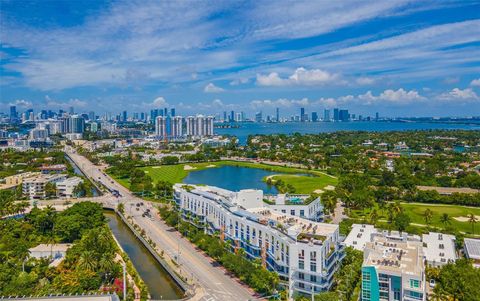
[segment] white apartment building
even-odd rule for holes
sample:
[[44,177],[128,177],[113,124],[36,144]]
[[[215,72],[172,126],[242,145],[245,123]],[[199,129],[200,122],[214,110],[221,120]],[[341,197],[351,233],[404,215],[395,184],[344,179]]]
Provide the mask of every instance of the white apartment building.
[[290,290],[308,295],[328,290],[332,284],[334,274],[337,270],[344,255],[343,246],[340,242],[339,225],[320,223],[277,211],[265,206],[263,202],[263,190],[243,190],[236,192],[210,186],[200,186],[181,184],[174,184],[174,197],[183,218],[193,224],[211,234],[218,231],[221,239],[231,242],[234,249],[242,248],[249,259],[260,259],[263,265],[270,270],[277,272],[281,280],[288,281]]
[[75,188],[76,187],[81,183],[83,183],[83,180],[79,177],[72,177],[56,183],[57,195],[59,197],[69,198],[74,197],[74,193],[73,192]]
[[457,259],[457,256],[455,248],[455,236],[441,233],[432,232],[422,235],[423,246],[423,250],[425,257],[426,263],[431,266],[438,267],[454,261]]
[[176,116],[172,117],[168,116],[158,116],[155,120],[155,133],[158,138],[164,139],[175,138],[179,138],[184,136],[183,131],[183,118],[180,116]]
[[208,116],[199,115],[195,116],[188,116],[186,119],[186,136],[191,137],[195,137],[195,138],[207,136],[213,136],[213,127],[214,129],[213,120],[213,116]]
[[426,300],[426,291],[424,259],[422,243],[417,241],[402,239],[396,239],[380,234],[373,234],[372,242],[367,242],[364,251],[364,259],[362,267],[362,280],[361,301],[380,301],[378,300],[393,301],[399,300],[408,301],[422,301]]
[[37,176],[23,179],[22,186],[22,193],[29,196],[31,200],[32,199],[38,199],[45,198],[46,194],[45,193],[45,187],[47,183],[55,183],[60,182],[66,179],[66,175],[62,174],[41,174]]
[[320,201],[320,197],[318,197],[314,200],[310,202],[308,200],[309,195],[299,195],[279,194],[275,196],[267,196],[266,200],[270,202],[266,204],[266,206],[276,211],[294,216],[297,216],[314,221],[323,221],[323,210],[324,208]]

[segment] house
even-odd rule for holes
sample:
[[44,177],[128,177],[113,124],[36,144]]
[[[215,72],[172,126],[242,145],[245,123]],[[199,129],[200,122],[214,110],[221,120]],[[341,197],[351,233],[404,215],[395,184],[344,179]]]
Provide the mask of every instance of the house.
[[44,258],[49,258],[51,261],[50,266],[56,266],[65,258],[67,251],[73,244],[40,244],[35,247],[29,249],[30,256],[37,259]]
[[72,177],[56,183],[57,195],[59,197],[61,197],[70,198],[75,196],[73,192],[76,187],[81,183],[83,183],[83,180],[79,177]]

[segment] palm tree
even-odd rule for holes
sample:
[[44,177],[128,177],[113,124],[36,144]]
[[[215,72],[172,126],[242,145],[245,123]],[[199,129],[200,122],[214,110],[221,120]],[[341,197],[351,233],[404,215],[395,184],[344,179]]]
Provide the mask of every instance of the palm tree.
[[388,208],[389,222],[392,223],[393,223],[393,221],[398,214],[402,211],[402,208],[399,202],[389,203],[387,210]]
[[85,252],[81,253],[78,263],[78,267],[82,268],[89,271],[95,271],[96,265],[97,267],[97,262],[95,257],[92,251],[83,251]]
[[430,225],[431,220],[433,216],[433,211],[427,208],[424,212],[423,215],[425,222],[428,225]]
[[470,224],[471,222],[472,228],[472,234],[476,233],[475,232],[475,224],[478,220],[474,214],[473,213],[469,213],[471,214],[468,214],[468,220]]
[[440,222],[445,226],[443,227],[447,228],[445,227],[451,223],[451,219],[449,215],[450,214],[444,213],[443,213],[440,219]]
[[369,218],[371,224],[375,225],[377,221],[379,216],[376,208],[375,208],[373,209],[372,209],[370,213]]

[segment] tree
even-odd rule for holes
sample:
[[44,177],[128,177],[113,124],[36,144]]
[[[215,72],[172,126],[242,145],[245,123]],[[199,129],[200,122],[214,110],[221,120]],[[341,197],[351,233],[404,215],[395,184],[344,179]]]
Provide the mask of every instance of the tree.
[[398,231],[402,232],[406,230],[406,229],[410,224],[410,217],[404,212],[400,212],[395,218],[394,222],[396,227]]
[[45,196],[48,198],[55,197],[56,195],[56,184],[54,183],[48,182],[45,186],[44,190],[45,192]]
[[440,218],[440,221],[444,226],[446,229],[447,225],[450,225],[451,223],[451,219],[448,213],[443,213]]
[[473,213],[469,213],[471,214],[468,214],[468,220],[470,224],[471,222],[472,228],[472,234],[475,234],[475,225],[478,220],[474,214]]
[[478,289],[480,286],[480,270],[473,267],[471,262],[466,259],[459,259],[454,263],[449,263],[441,268],[434,291],[436,294],[443,295],[445,299],[462,301],[479,300],[480,294]]
[[371,224],[375,225],[378,220],[379,216],[376,208],[373,208],[370,213],[369,216],[369,220]]
[[433,216],[433,211],[427,208],[423,213],[423,216],[426,224],[429,225],[430,225],[431,220]]

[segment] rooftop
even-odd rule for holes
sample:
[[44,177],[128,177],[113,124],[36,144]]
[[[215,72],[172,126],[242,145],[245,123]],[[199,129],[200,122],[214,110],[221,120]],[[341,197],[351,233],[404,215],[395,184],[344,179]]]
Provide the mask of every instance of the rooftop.
[[402,241],[392,240],[382,235],[374,235],[372,242],[368,242],[366,243],[363,266],[374,266],[380,270],[394,272],[399,272],[411,275],[421,276],[424,269],[422,243],[418,241]]
[[[188,185],[191,192],[211,200],[215,201],[231,212],[236,215],[241,216],[261,224],[270,226],[277,229],[295,239],[305,242],[322,242],[327,238],[331,236],[337,231],[339,226],[334,224],[329,224],[316,222],[276,211],[267,207],[259,207],[246,209],[239,207],[235,199],[238,193],[216,187],[210,186],[204,186]],[[176,184],[176,187],[185,189],[184,185]],[[256,190],[243,190],[240,192],[253,192]]]
[[468,258],[478,260],[480,260],[480,239],[476,239],[466,238],[465,237],[464,242],[465,251],[468,256]]
[[457,257],[455,249],[455,236],[441,233],[434,232],[430,232],[430,233],[422,235],[422,240],[424,244],[423,250],[425,255],[426,260],[431,264],[435,263],[444,264],[448,263],[450,261],[455,261]]
[[54,245],[48,244],[40,244],[35,247],[29,249],[30,252],[65,252],[73,245],[71,244],[52,244]]

